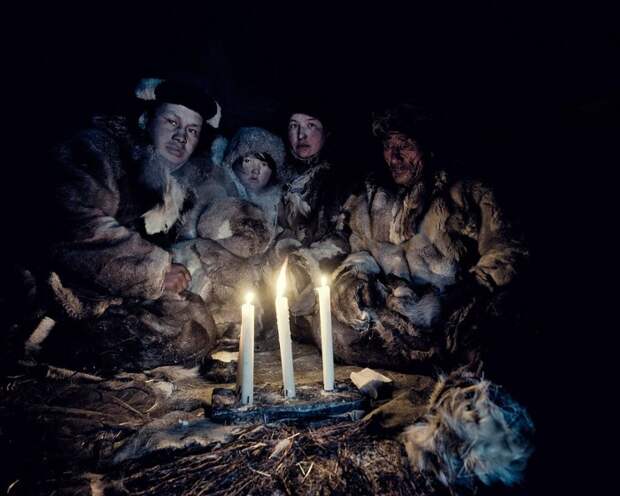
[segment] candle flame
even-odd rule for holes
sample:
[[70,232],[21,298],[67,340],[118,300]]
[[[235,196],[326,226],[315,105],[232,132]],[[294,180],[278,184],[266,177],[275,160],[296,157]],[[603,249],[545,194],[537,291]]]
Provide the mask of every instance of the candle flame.
[[283,296],[285,292],[286,286],[286,270],[288,259],[287,257],[280,271],[278,278],[277,277],[276,292],[278,297]]
[[321,278],[321,286],[327,286],[328,284],[327,277],[324,275],[322,275]]
[[250,304],[252,301],[254,297],[254,294],[252,292],[248,292],[245,298],[246,304]]

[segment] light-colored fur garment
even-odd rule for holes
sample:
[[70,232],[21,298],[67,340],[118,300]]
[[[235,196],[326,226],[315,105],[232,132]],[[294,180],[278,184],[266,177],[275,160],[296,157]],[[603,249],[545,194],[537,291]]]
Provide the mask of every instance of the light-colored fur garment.
[[511,398],[498,386],[486,380],[478,378],[468,373],[440,378],[430,399],[428,412],[422,419],[406,429],[400,438],[405,445],[412,469],[435,477],[443,484],[454,490],[459,487],[472,488],[480,481],[488,486],[497,481],[512,486],[520,481],[533,448],[530,441],[533,430],[533,424],[525,409]]

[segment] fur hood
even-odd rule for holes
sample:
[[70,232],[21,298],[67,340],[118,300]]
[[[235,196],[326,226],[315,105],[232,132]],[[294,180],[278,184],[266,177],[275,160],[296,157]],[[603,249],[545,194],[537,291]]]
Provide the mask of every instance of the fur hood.
[[282,176],[284,164],[285,152],[284,144],[279,137],[262,128],[254,127],[245,127],[240,129],[230,141],[226,149],[223,163],[224,167],[232,169],[233,165],[237,159],[256,153],[265,153],[269,154],[276,164],[276,176],[278,179]]
[[[281,181],[284,169],[285,149],[282,140],[277,136],[262,128],[254,127],[245,127],[240,129],[230,141],[227,147],[222,165],[237,189],[238,195],[241,199],[247,200],[259,206],[263,211],[267,222],[275,233],[278,214],[278,208],[281,198]],[[238,159],[254,153],[268,153],[274,161],[276,169],[275,174],[276,182],[267,186],[259,192],[253,192],[246,189],[241,182],[233,169],[233,165]]]

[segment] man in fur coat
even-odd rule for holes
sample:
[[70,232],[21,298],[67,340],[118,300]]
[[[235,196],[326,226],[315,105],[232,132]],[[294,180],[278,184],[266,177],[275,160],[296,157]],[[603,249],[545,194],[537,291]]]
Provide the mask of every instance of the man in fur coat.
[[197,359],[214,344],[213,322],[201,299],[185,292],[191,278],[184,265],[173,263],[168,247],[182,227],[185,213],[194,201],[192,190],[175,177],[190,158],[208,129],[218,127],[221,107],[198,87],[172,80],[143,80],[135,95],[144,102],[145,111],[135,123],[121,117],[95,119],[92,128],[81,132],[56,151],[59,184],[56,189],[57,204],[55,237],[51,252],[52,271],[48,281],[53,303],[50,314],[63,320],[64,325],[53,331],[48,348],[54,351],[54,340],[61,349],[74,349],[72,356],[80,363],[90,362],[103,369],[139,369]]
[[333,274],[334,352],[342,361],[363,365],[411,370],[446,364],[443,360],[467,362],[477,358],[481,339],[475,332],[515,278],[528,254],[526,249],[514,235],[495,199],[493,191],[477,181],[454,180],[437,168],[432,146],[436,133],[432,132],[433,121],[415,107],[402,105],[375,117],[373,133],[383,141],[384,159],[389,171],[388,180],[368,179],[362,193],[352,195],[345,204],[341,228],[348,237],[352,252]]

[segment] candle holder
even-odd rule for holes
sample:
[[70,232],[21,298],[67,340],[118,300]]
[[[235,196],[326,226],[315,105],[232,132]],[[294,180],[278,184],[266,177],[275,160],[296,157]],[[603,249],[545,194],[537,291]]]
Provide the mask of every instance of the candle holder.
[[290,399],[283,397],[281,385],[267,384],[255,387],[253,405],[243,405],[239,400],[234,390],[227,388],[217,388],[213,390],[212,402],[211,419],[216,422],[227,423],[240,423],[284,421],[313,421],[347,417],[353,420],[359,419],[364,413],[368,407],[367,400],[353,385],[346,383],[335,383],[333,391],[324,391],[322,382],[297,385],[295,398]]

